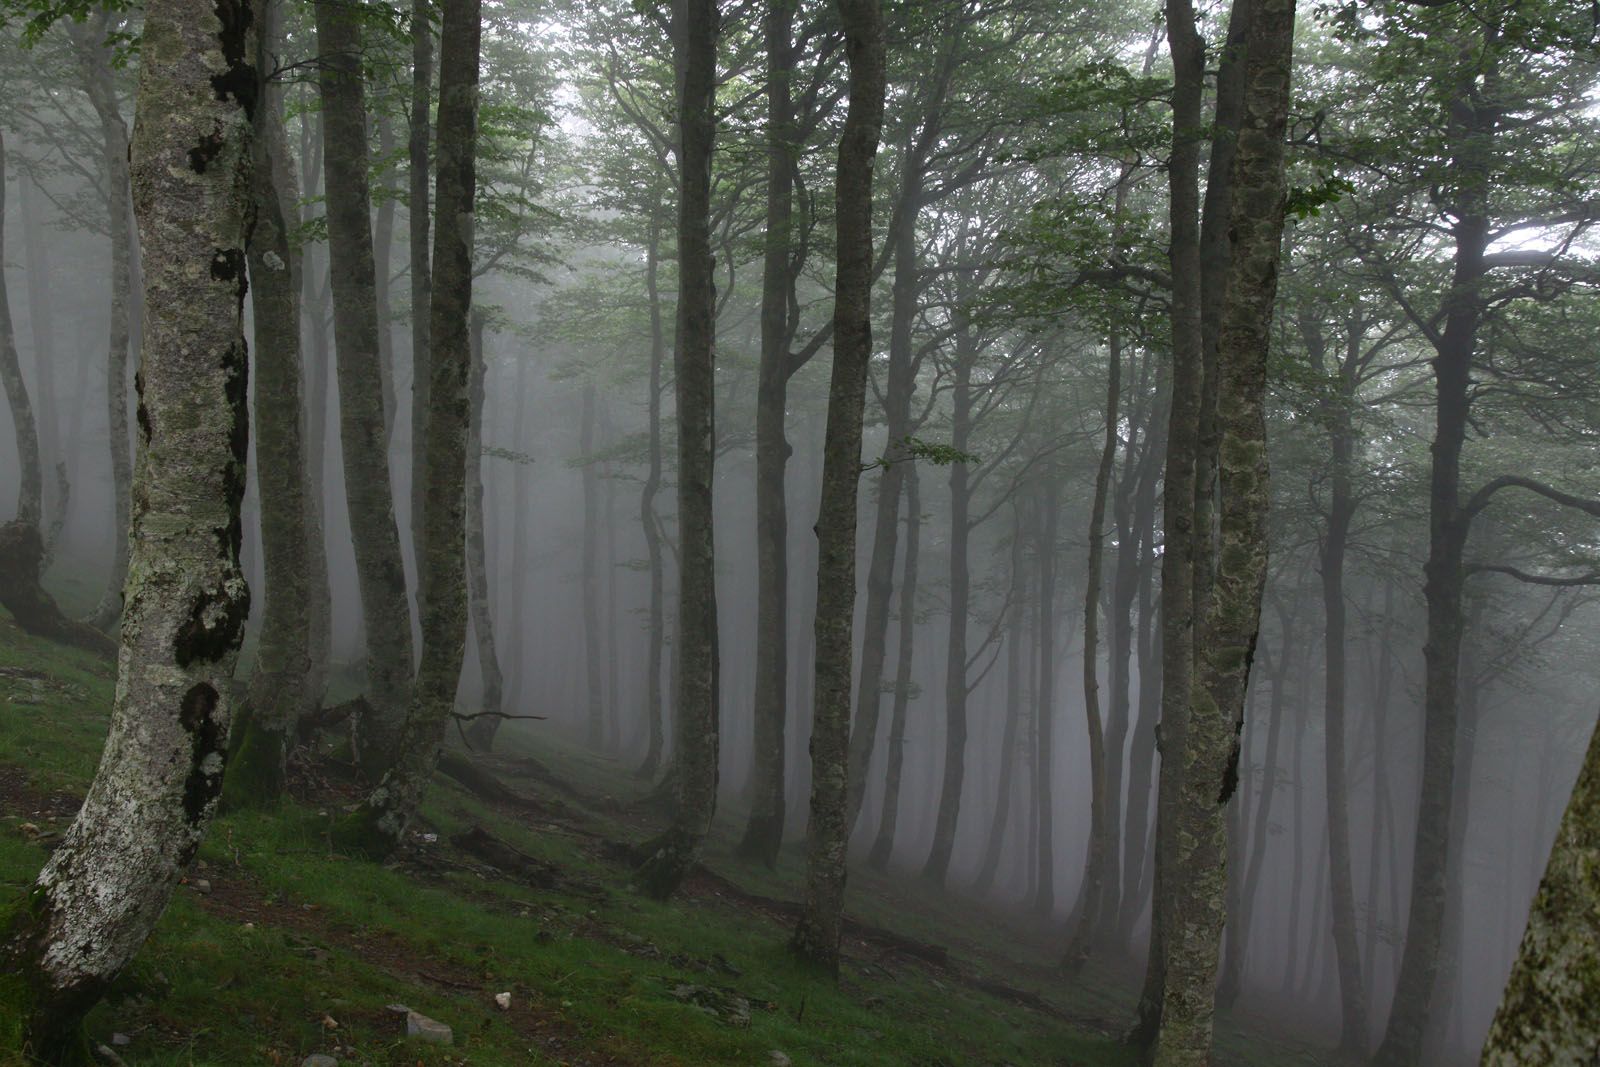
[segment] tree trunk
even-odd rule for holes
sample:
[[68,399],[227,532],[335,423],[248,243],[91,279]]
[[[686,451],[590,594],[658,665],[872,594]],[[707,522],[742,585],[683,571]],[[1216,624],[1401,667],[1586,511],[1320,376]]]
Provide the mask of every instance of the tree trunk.
[[391,264],[393,249],[395,207],[398,191],[393,182],[393,172],[387,164],[396,149],[393,127],[389,115],[380,115],[375,119],[380,157],[387,162],[380,172],[381,195],[375,208],[373,228],[374,254],[374,294],[378,326],[377,332],[381,388],[385,431],[385,451],[389,448],[397,423],[396,390],[392,332],[391,327],[392,310],[390,290]]
[[1504,994],[1489,1033],[1482,1060],[1484,1067],[1517,1067],[1528,1064],[1588,1063],[1600,1045],[1600,940],[1595,937],[1595,914],[1600,901],[1600,731],[1595,732],[1559,827]]
[[[945,671],[946,721],[944,763],[932,845],[921,875],[941,887],[945,883],[957,829],[964,779],[967,732],[967,629],[970,600],[970,565],[968,560],[970,495],[968,463],[958,461],[951,465],[949,479],[951,501],[949,621]],[[969,326],[962,320],[957,329],[951,420],[951,447],[964,453],[969,445],[972,407],[971,380],[975,353]]]
[[140,457],[129,542],[133,546],[116,690],[104,756],[80,812],[34,883],[10,929],[3,983],[22,1026],[25,1053],[51,1063],[81,1049],[80,1020],[144,942],[203,837],[220,791],[230,715],[231,678],[250,598],[238,563],[247,443],[247,355],[242,329],[248,196],[250,113],[258,97],[252,25],[260,22],[249,9],[187,0],[153,0],[146,4],[138,95],[153,120],[139,123],[133,143],[131,174],[146,263],[146,344],[139,388]]
[[443,0],[441,26],[437,197],[438,215],[432,257],[435,274],[430,310],[430,407],[426,499],[422,567],[427,583],[422,599],[422,657],[411,705],[399,741],[396,761],[354,814],[336,829],[336,838],[355,851],[384,856],[397,847],[425,792],[454,709],[464,652],[468,599],[465,564],[467,440],[471,421],[469,389],[473,359],[471,331],[473,224],[481,28],[480,0]]
[[486,316],[483,311],[474,309],[470,319],[471,363],[469,385],[470,418],[466,444],[466,564],[469,587],[469,612],[482,684],[482,697],[476,712],[482,716],[473,723],[502,722],[504,680],[499,661],[491,607],[485,520],[483,468],[487,364],[484,343]]
[[[306,701],[305,687],[310,658],[307,612],[307,533],[298,296],[283,195],[276,184],[280,166],[274,155],[284,143],[281,89],[267,81],[254,116],[250,184],[255,220],[247,245],[250,289],[256,338],[255,390],[256,454],[266,606],[248,699],[240,709],[225,795],[228,807],[271,806],[279,801],[286,785],[288,748]],[[271,0],[259,0],[266,20],[259,26],[257,70],[270,70],[274,51],[281,46],[281,8]]]
[[675,386],[678,420],[679,612],[677,642],[675,787],[677,800],[672,826],[648,846],[637,877],[645,893],[662,900],[674,893],[696,861],[711,824],[717,799],[719,732],[717,608],[714,571],[713,516],[715,360],[715,308],[714,263],[710,240],[711,169],[715,134],[716,45],[719,22],[716,0],[675,0],[673,24],[677,90],[679,191],[678,224],[679,294],[675,331]]
[[[1091,772],[1091,816],[1090,837],[1078,912],[1078,924],[1063,960],[1066,969],[1076,972],[1086,961],[1099,924],[1102,905],[1110,905],[1102,897],[1107,862],[1114,864],[1112,840],[1118,829],[1110,820],[1104,732],[1100,715],[1098,671],[1100,594],[1104,549],[1104,528],[1107,498],[1118,443],[1122,348],[1120,336],[1112,334],[1109,345],[1104,440],[1095,479],[1088,539],[1087,575],[1084,599],[1083,687]],[[1119,182],[1119,202],[1123,190]]]
[[1225,916],[1226,804],[1236,786],[1245,695],[1258,632],[1267,561],[1268,476],[1264,406],[1270,328],[1276,291],[1285,199],[1283,132],[1288,118],[1295,0],[1256,0],[1249,25],[1243,75],[1243,107],[1232,168],[1231,248],[1219,330],[1218,387],[1220,534],[1213,591],[1198,642],[1190,717],[1180,746],[1167,751],[1183,763],[1171,854],[1174,900],[1162,940],[1167,959],[1161,1025],[1156,1048],[1157,1065],[1209,1063],[1215,986]]
[[[3,273],[0,273],[0,384],[4,387],[11,412],[20,471],[16,521],[38,530],[42,522],[42,470],[38,436],[31,402],[23,379],[19,355],[15,343],[9,300]],[[3,261],[5,196],[4,189],[6,155],[3,133],[0,133],[0,261]]]
[[652,217],[647,248],[646,281],[651,338],[648,409],[648,468],[641,492],[640,513],[648,560],[649,584],[647,677],[646,682],[646,713],[649,735],[647,754],[636,772],[637,777],[652,780],[660,769],[665,745],[664,704],[662,682],[665,637],[664,556],[659,520],[654,507],[662,479],[661,384],[665,347],[658,279],[660,252],[660,225],[657,217]]
[[429,254],[431,157],[430,153],[433,63],[433,33],[431,17],[435,6],[428,0],[412,0],[410,20],[413,65],[408,132],[408,231],[411,310],[411,356],[412,360],[410,537],[419,611],[424,579],[422,574],[427,475],[427,435],[429,418],[431,377],[430,346],[431,268]]
[[104,40],[106,17],[97,16],[84,23],[73,23],[69,30],[86,93],[100,123],[102,156],[106,178],[111,268],[111,300],[107,357],[107,418],[113,497],[111,570],[100,602],[90,619],[103,630],[114,626],[123,609],[124,584],[128,573],[128,539],[132,461],[128,421],[128,363],[131,344],[130,303],[132,294],[134,234],[129,212],[129,138],[112,79],[110,49]]
[[582,588],[587,708],[586,719],[587,743],[590,751],[599,752],[604,747],[605,724],[605,699],[602,665],[604,653],[600,628],[599,549],[597,462],[594,457],[595,441],[595,391],[592,381],[585,384],[582,393],[579,442],[583,517]]
[[1022,654],[1026,631],[1027,598],[1024,547],[1026,539],[1020,508],[1014,505],[1016,520],[1014,524],[1010,556],[1011,574],[1011,617],[1007,637],[1007,683],[1005,701],[1005,724],[1003,730],[995,808],[973,892],[979,898],[988,894],[997,875],[1014,794],[1019,734],[1022,715]]
[[356,570],[365,627],[367,672],[372,716],[356,724],[361,765],[370,776],[382,774],[401,754],[399,737],[409,696],[413,651],[409,608],[387,459],[374,283],[375,275],[368,189],[367,119],[361,60],[361,31],[357,11],[334,0],[319,0],[315,7],[319,53],[318,79],[323,103],[321,115],[342,446],[347,504],[353,529]]
[[[302,317],[307,321],[306,412],[305,434],[306,458],[306,521],[308,577],[308,604],[310,662],[305,690],[307,714],[320,709],[327,690],[332,649],[332,601],[325,535],[328,408],[328,385],[331,361],[328,346],[328,300],[332,283],[326,270],[313,270],[324,265],[311,247],[291,260],[291,268],[299,262]],[[320,136],[314,136],[312,116],[304,113],[301,125],[301,186],[309,196],[316,188],[316,174],[320,166]],[[286,142],[277,160],[282,167],[280,185],[286,197],[294,191]],[[309,207],[300,207],[302,226],[311,220]]]
[[737,853],[774,867],[781,846],[786,818],[785,778],[788,665],[788,599],[786,465],[792,450],[785,432],[786,398],[795,321],[789,309],[796,279],[793,203],[794,170],[799,149],[791,89],[796,59],[793,37],[795,6],[790,0],[770,0],[764,26],[767,61],[767,194],[761,306],[761,352],[756,405],[756,513],[757,575],[756,650],[750,816]]
[[[65,466],[62,461],[57,416],[55,325],[52,294],[53,282],[38,206],[30,190],[38,187],[31,181],[18,182],[23,222],[27,289],[33,346],[32,359],[35,372],[36,395],[32,397],[39,440],[41,484],[45,470],[54,472],[56,483],[52,506],[65,500]],[[41,525],[51,532],[46,538],[47,556],[64,525],[64,516],[58,507],[47,523],[41,518]]]
[[[862,808],[880,721],[888,621],[902,485],[913,460],[890,461],[882,470],[879,480],[872,547],[867,576],[860,677],[857,693],[857,721],[851,737],[849,797],[849,821],[853,828]],[[910,431],[910,404],[915,382],[911,331],[918,308],[919,280],[915,222],[922,195],[920,160],[903,160],[899,200],[899,222],[894,232],[894,270],[888,373],[884,400],[888,450],[899,449]]]
[[1485,270],[1483,260],[1489,241],[1487,132],[1492,126],[1475,83],[1459,86],[1446,136],[1452,147],[1456,194],[1453,277],[1443,305],[1444,327],[1435,344],[1435,433],[1431,450],[1429,555],[1424,567],[1424,597],[1427,613],[1425,646],[1423,759],[1405,943],[1389,1021],[1374,1061],[1379,1067],[1412,1067],[1419,1062],[1436,978],[1447,895],[1448,848],[1455,769],[1458,677],[1463,625],[1463,556],[1470,520],[1461,510],[1460,461],[1468,421],[1470,373],[1482,311],[1480,289]]
[[873,253],[872,212],[873,169],[882,130],[886,90],[885,30],[880,0],[835,0],[845,32],[849,102],[839,144],[836,177],[836,278],[833,320],[833,354],[818,522],[817,606],[815,612],[815,701],[811,740],[812,784],[807,849],[807,876],[801,915],[790,945],[802,959],[837,976],[843,916],[846,857],[852,823],[848,797],[858,488],[861,474],[862,423],[872,342],[870,309]]
[[1036,745],[1034,752],[1035,791],[1038,808],[1038,876],[1032,906],[1038,915],[1049,918],[1054,912],[1054,745],[1054,682],[1058,668],[1055,637],[1055,611],[1059,516],[1059,496],[1055,480],[1051,477],[1042,496],[1038,547],[1039,597],[1036,608],[1036,627],[1039,662],[1035,708]]
[[900,592],[897,646],[896,680],[886,760],[883,805],[876,836],[868,858],[869,865],[880,870],[886,868],[892,855],[898,818],[909,700],[911,696],[921,522],[918,473],[913,466],[905,479],[906,503],[906,547]]

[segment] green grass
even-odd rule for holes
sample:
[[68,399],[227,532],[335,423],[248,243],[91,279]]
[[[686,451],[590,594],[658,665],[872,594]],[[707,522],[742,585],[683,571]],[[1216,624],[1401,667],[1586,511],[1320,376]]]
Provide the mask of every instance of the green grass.
[[[1056,1009],[1051,1015],[979,993],[956,973],[893,956],[849,959],[837,986],[796,964],[784,949],[787,928],[763,913],[716,898],[692,896],[662,905],[635,894],[598,839],[638,839],[643,828],[585,809],[577,820],[544,820],[498,812],[441,778],[423,815],[441,841],[426,850],[448,860],[447,837],[475,823],[604,894],[540,890],[457,865],[388,867],[347,859],[329,850],[327,831],[338,806],[290,805],[277,814],[239,813],[216,820],[191,878],[212,883],[210,895],[182,886],[151,940],[88,1023],[92,1039],[109,1043],[114,1032],[132,1037],[118,1052],[128,1064],[297,1064],[310,1052],[336,1052],[342,1064],[766,1064],[777,1049],[799,1064],[1061,1064],[1118,1067],[1134,1060],[1094,1021],[1126,1018],[1130,997],[1099,974],[1068,984],[1054,976],[1044,949],[1027,947],[1001,918],[986,919],[968,903],[863,872],[851,878],[851,907],[861,919],[951,947],[961,973],[988,975],[1045,996]],[[25,768],[34,790],[82,792],[94,772],[113,690],[110,664],[24,636],[0,617],[0,764]],[[736,819],[724,817],[707,862],[748,892],[791,897],[801,869],[798,850],[787,850],[775,873],[728,859]],[[537,756],[592,796],[630,797],[641,788],[613,765],[558,746],[540,746]],[[20,827],[28,813],[0,812],[0,892],[20,895],[47,855]],[[685,984],[737,992],[751,1004],[749,1025],[735,1026],[673,996]],[[444,1049],[404,1038],[390,1002],[401,1002],[451,1025],[456,1044]],[[1289,1051],[1227,1036],[1225,1063],[1291,1063]],[[521,792],[572,807],[574,802],[524,779],[507,779]],[[515,1008],[504,1014],[491,998],[510,990]]]

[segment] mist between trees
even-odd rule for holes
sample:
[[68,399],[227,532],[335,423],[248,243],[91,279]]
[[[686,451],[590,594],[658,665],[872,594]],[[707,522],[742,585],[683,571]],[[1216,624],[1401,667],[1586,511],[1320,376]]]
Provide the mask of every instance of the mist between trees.
[[110,742],[85,804],[9,924],[2,1036],[49,1062],[75,1056],[81,1019],[149,936],[215,813],[290,803],[297,767],[334,768],[361,789],[329,829],[331,848],[372,861],[415,847],[417,814],[442,758],[457,779],[491,755],[587,750],[625,773],[654,830],[626,844],[628,890],[671,900],[701,864],[726,859],[792,871],[793,953],[838,976],[854,868],[916,882],[1022,924],[1061,961],[1051,983],[1113,982],[1127,997],[1126,1040],[1156,1064],[1213,1063],[1214,1020],[1299,1038],[1344,1063],[1587,1063],[1600,1030],[1595,719],[1600,451],[1596,219],[1600,219],[1600,28],[1586,7],[1542,0],[1233,0],[1232,5],[953,0],[618,3],[153,0],[111,9],[5,2],[1,62],[0,497],[17,503],[0,536],[0,599],[20,629],[118,659]]

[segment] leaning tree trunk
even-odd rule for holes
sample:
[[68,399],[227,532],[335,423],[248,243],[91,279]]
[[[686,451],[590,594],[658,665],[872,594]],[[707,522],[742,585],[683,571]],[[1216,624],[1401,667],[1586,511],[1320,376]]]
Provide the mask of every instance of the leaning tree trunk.
[[812,784],[807,850],[807,876],[801,916],[790,945],[801,958],[837,975],[843,916],[846,854],[851,830],[848,796],[858,486],[861,472],[862,428],[869,360],[871,356],[872,212],[873,168],[882,129],[886,89],[885,34],[880,0],[836,0],[845,32],[849,100],[838,151],[836,190],[837,217],[833,355],[817,532],[818,544],[814,710],[811,744]]
[[[241,709],[224,800],[230,806],[273,805],[285,788],[289,743],[307,702],[305,689],[310,660],[307,608],[307,492],[302,431],[302,401],[298,298],[283,197],[275,179],[280,169],[274,155],[284,140],[272,128],[283,123],[281,91],[265,81],[254,117],[250,187],[256,219],[247,245],[250,287],[256,336],[255,397],[257,475],[260,499],[266,607],[247,701]],[[260,0],[265,21],[259,28],[257,70],[270,70],[274,49],[280,45],[281,8],[271,0]]]
[[132,465],[127,408],[128,359],[131,345],[130,304],[132,295],[134,234],[129,211],[129,139],[112,78],[110,50],[104,39],[106,19],[100,15],[81,24],[73,24],[69,30],[85,90],[100,124],[102,156],[106,179],[111,269],[111,298],[107,360],[107,405],[109,449],[113,491],[113,546],[111,570],[100,602],[90,619],[99,628],[110,629],[122,612],[125,581],[128,573],[130,488]]
[[421,802],[454,709],[463,658],[467,624],[467,588],[465,559],[467,442],[470,420],[472,262],[481,27],[481,0],[443,0],[442,10],[436,200],[438,209],[433,252],[434,282],[430,310],[431,390],[422,572],[427,583],[422,600],[422,656],[410,709],[401,732],[396,761],[357,811],[339,826],[336,838],[355,851],[383,856],[397,847]]
[[876,836],[868,857],[869,864],[876,869],[884,869],[892,855],[897,825],[907,728],[908,707],[911,695],[921,521],[918,473],[913,467],[905,479],[906,503],[905,554],[900,591],[897,648],[896,678],[886,756],[883,805]]
[[1283,136],[1289,108],[1295,0],[1257,0],[1248,31],[1241,118],[1232,168],[1231,248],[1219,330],[1218,385],[1220,528],[1213,593],[1198,645],[1190,716],[1181,745],[1168,754],[1183,765],[1173,828],[1171,920],[1163,930],[1166,973],[1156,1064],[1209,1064],[1215,988],[1225,914],[1226,804],[1236,786],[1244,700],[1258,632],[1267,561],[1268,476],[1264,409],[1267,359],[1284,219],[1285,191]]
[[247,441],[247,354],[242,330],[248,197],[250,115],[257,98],[252,26],[260,21],[247,6],[214,6],[205,0],[148,0],[145,13],[139,95],[143,107],[133,143],[131,175],[145,258],[146,334],[139,388],[140,453],[129,542],[133,550],[121,638],[118,680],[105,752],[83,806],[11,922],[1,983],[13,1019],[21,1018],[25,1053],[51,1063],[80,1049],[79,1021],[143,944],[201,841],[222,784],[233,668],[250,601],[239,563]]
[[361,63],[362,34],[357,10],[337,0],[320,0],[316,4],[329,255],[332,280],[341,437],[347,504],[353,529],[355,560],[365,631],[371,715],[357,724],[360,762],[369,776],[383,773],[401,754],[399,736],[409,698],[413,651],[409,609],[387,457],[375,295],[375,272],[369,202],[366,104]]
[[465,557],[469,586],[469,607],[482,688],[482,696],[476,713],[482,717],[473,723],[502,722],[504,683],[495,637],[491,607],[484,501],[483,468],[487,364],[484,346],[485,313],[475,309],[471,316],[471,363],[469,387],[470,407],[466,454],[466,536]]
[[[19,356],[15,343],[9,300],[4,278],[0,272],[0,384],[4,387],[12,417],[20,470],[16,522],[38,529],[42,520],[42,471],[38,437],[32,407],[23,378]],[[3,261],[5,196],[4,185],[6,156],[3,133],[0,133],[0,261]]]
[[781,846],[786,819],[786,742],[788,667],[788,515],[786,503],[786,466],[792,449],[785,434],[786,402],[794,327],[790,307],[796,277],[793,196],[794,172],[799,149],[791,86],[797,58],[792,36],[796,5],[785,0],[773,0],[767,6],[764,29],[767,64],[767,203],[760,320],[761,350],[756,403],[756,537],[757,545],[756,644],[750,815],[738,851],[741,856],[774,866]]
[[661,900],[673,894],[696,861],[714,816],[718,782],[718,652],[712,509],[714,464],[715,318],[714,263],[710,239],[711,168],[715,133],[716,46],[719,21],[716,0],[677,0],[674,10],[674,38],[679,122],[679,184],[678,229],[679,293],[675,332],[676,392],[678,424],[679,607],[677,645],[675,788],[677,795],[673,822],[666,832],[647,845],[637,879],[646,893]]
[[1595,915],[1600,908],[1600,733],[1598,729],[1591,739],[1584,762],[1556,836],[1510,978],[1487,1039],[1482,1067],[1520,1067],[1531,1064],[1589,1064],[1600,1045],[1600,939],[1596,935]]

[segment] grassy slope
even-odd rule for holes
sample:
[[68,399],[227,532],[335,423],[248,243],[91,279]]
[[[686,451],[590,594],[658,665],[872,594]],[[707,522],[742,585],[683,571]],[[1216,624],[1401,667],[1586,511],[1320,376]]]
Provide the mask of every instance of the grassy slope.
[[[1069,988],[1052,975],[1044,941],[975,914],[971,905],[862,873],[852,876],[851,903],[860,919],[951,948],[953,966],[941,969],[854,939],[838,988],[794,966],[783,949],[786,927],[768,911],[732,900],[710,879],[698,878],[685,898],[663,906],[633,894],[604,840],[639,840],[646,828],[607,804],[598,812],[532,779],[507,776],[508,784],[536,800],[545,814],[497,810],[441,779],[424,814],[439,840],[389,868],[331,854],[323,831],[342,794],[310,783],[313,799],[272,816],[243,813],[218,819],[190,879],[210,882],[210,893],[182,886],[150,943],[88,1025],[97,1042],[119,1031],[132,1039],[117,1049],[128,1064],[298,1064],[308,1052],[335,1052],[344,1064],[764,1064],[779,1049],[797,1064],[1070,1064],[1111,1067],[1134,1062],[1094,1020],[1125,1018],[1129,1001],[1105,975],[1090,974]],[[67,824],[65,794],[81,795],[94,771],[113,689],[109,664],[26,637],[0,615],[0,894],[17,896],[45,859],[44,841]],[[572,883],[546,891],[508,880],[451,850],[448,837],[475,824],[560,869]],[[710,851],[710,865],[745,891],[791,897],[799,875],[799,851],[787,852],[777,873],[741,866],[727,858],[731,819]],[[548,747],[537,754],[590,795],[630,796],[639,789],[601,761]],[[455,1046],[438,1048],[406,1040],[385,1005],[399,1001],[453,1026]],[[681,999],[685,986],[736,991],[752,1004],[749,1026],[732,1025]],[[1222,1063],[1309,1063],[1302,1055],[1224,1035]],[[974,987],[983,975],[1044,996],[1049,1012],[987,995]],[[502,990],[514,994],[511,1012],[498,1011],[491,997]]]

